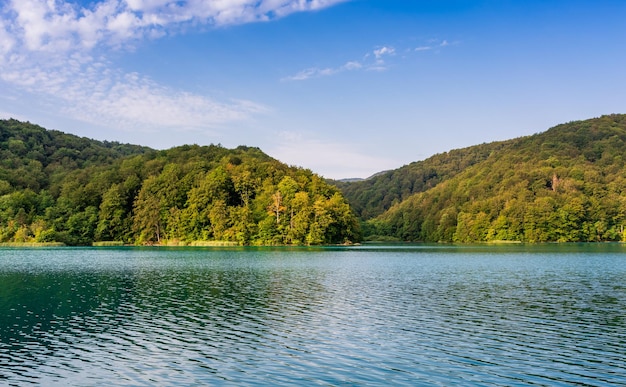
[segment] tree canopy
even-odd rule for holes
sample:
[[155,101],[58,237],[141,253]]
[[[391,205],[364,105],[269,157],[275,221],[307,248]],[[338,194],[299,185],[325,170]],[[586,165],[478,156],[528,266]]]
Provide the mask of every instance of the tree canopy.
[[[413,241],[477,242],[504,241],[538,242],[611,241],[623,240],[626,220],[626,115],[610,115],[590,120],[573,122],[557,126],[543,133],[506,141],[480,145],[436,156],[375,178],[368,182],[349,183],[344,191],[351,204],[357,209],[366,223],[364,233],[381,236],[392,236],[400,240]],[[395,203],[383,206],[370,213],[363,210],[371,207],[372,187],[388,185],[381,193],[394,192]],[[432,171],[428,175],[416,171]]]
[[244,245],[331,244],[358,241],[362,235],[369,239],[466,243],[500,241],[542,242],[615,241],[626,240],[626,115],[609,115],[593,119],[567,123],[534,135],[454,150],[357,182],[335,182],[331,184],[307,169],[288,166],[249,146],[227,149],[219,145],[187,145],[160,151],[140,146],[91,140],[13,120],[0,120],[0,242],[61,242],[72,246],[107,241],[131,244],[170,244],[223,243]]
[[189,145],[158,151],[143,147],[96,141],[65,134],[14,120],[2,120],[0,124],[0,151],[3,155],[0,170],[0,242],[60,242],[70,245],[79,245],[102,241],[112,241],[135,244],[187,244],[201,242],[221,242],[244,245],[255,244],[331,244],[355,241],[359,239],[359,223],[340,191],[309,170],[288,166],[268,156],[256,148],[242,146],[235,149],[227,149],[217,145],[203,146]]

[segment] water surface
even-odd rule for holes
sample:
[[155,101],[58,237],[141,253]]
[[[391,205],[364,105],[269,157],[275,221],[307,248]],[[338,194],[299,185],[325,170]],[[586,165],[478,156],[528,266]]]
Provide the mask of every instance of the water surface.
[[592,245],[486,246],[362,246],[347,248],[179,248],[100,248],[0,249],[0,384],[85,385],[481,385],[485,386],[538,385],[626,386],[626,246],[619,244]]

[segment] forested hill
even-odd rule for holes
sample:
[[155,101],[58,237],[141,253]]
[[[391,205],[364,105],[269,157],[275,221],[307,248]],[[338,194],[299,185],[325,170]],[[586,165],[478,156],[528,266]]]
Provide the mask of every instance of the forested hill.
[[394,170],[379,173],[365,180],[351,182],[347,181],[333,181],[332,183],[340,188],[358,216],[365,220],[373,218],[416,193],[423,192],[452,177],[473,165],[486,159],[493,152],[507,145],[506,141],[479,145],[435,155],[423,161],[415,162]]
[[53,130],[47,130],[39,126],[11,119],[9,120],[0,120],[0,195],[16,190],[21,190],[27,188],[37,191],[41,189],[56,189],[55,182],[71,171],[94,165],[108,165],[125,156],[142,154],[151,151],[150,148],[113,142],[102,142],[72,135]]
[[[432,175],[443,177],[419,180],[418,185],[433,182],[419,192],[409,196],[369,222],[368,233],[395,237],[402,240],[417,241],[473,242],[506,241],[540,242],[549,241],[623,241],[626,222],[626,115],[609,115],[598,118],[559,125],[543,133],[498,143],[481,145],[437,156],[414,165],[424,170],[433,170]],[[355,207],[364,209],[365,203],[359,203],[359,192],[350,192],[348,196]],[[403,187],[396,182],[393,187],[396,191]],[[453,160],[472,160],[464,164]],[[439,170],[447,170],[449,174],[443,175]]]
[[80,245],[103,241],[140,244],[180,244],[225,243],[245,245],[252,244],[316,244],[345,243],[359,238],[358,222],[339,190],[308,170],[288,166],[266,155],[257,148],[243,147],[228,149],[216,145],[206,146],[189,145],[158,151],[143,147],[85,139],[14,120],[0,120],[0,243],[61,242],[70,245]]

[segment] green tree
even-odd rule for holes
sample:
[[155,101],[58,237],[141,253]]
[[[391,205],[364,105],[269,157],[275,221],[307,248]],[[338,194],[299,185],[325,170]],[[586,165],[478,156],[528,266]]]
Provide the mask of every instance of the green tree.
[[99,219],[96,230],[96,239],[108,241],[128,241],[131,225],[131,219],[127,210],[127,204],[129,200],[128,193],[123,184],[113,184],[103,196],[99,211]]
[[134,205],[133,229],[137,236],[138,243],[160,243],[164,224],[164,218],[166,218],[166,211],[158,195],[157,186],[157,177],[150,177],[144,183],[142,188],[139,193]]

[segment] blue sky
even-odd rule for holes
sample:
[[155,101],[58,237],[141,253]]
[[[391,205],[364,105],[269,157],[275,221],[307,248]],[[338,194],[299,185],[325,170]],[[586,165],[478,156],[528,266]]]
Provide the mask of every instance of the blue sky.
[[221,144],[229,148],[240,145],[257,146],[270,155],[292,165],[304,166],[328,178],[364,177],[453,149],[541,132],[556,124],[626,111],[626,5],[625,1],[529,0],[181,0],[0,0],[0,118],[11,117],[85,137],[145,145],[160,149],[186,144]]

